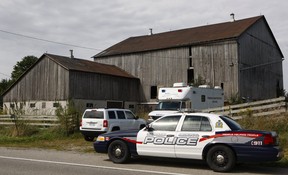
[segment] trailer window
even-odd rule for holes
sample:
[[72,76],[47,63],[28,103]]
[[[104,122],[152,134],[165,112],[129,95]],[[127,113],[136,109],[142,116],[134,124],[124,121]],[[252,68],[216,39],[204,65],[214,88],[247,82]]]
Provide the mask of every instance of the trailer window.
[[201,95],[201,102],[205,102],[206,100],[206,96],[205,95]]
[[156,110],[179,110],[181,107],[181,102],[159,102],[158,107],[157,105]]

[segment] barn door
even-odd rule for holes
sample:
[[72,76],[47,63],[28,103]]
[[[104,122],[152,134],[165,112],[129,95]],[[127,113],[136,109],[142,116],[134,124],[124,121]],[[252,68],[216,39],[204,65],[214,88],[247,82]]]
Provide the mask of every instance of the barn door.
[[107,108],[123,108],[123,101],[107,101]]

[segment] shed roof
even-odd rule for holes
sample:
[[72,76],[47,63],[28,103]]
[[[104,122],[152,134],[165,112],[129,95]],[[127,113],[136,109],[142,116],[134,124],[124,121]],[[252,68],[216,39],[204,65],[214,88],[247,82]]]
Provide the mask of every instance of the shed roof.
[[127,72],[113,65],[111,65],[103,64],[92,61],[77,58],[73,58],[62,56],[50,54],[45,53],[45,54],[42,55],[40,59],[44,56],[46,56],[54,61],[60,65],[64,68],[68,70],[86,72],[93,73],[104,74],[109,75],[122,77],[129,78],[136,78]]
[[223,40],[237,38],[256,22],[261,19],[264,19],[266,22],[264,15],[255,17],[239,20],[232,22],[228,22],[216,24],[197,27],[179,30],[161,33],[143,36],[131,37],[123,41],[118,43],[103,51],[93,56],[94,58],[101,57],[123,54],[141,52],[171,48],[181,47],[194,45],[209,42]]

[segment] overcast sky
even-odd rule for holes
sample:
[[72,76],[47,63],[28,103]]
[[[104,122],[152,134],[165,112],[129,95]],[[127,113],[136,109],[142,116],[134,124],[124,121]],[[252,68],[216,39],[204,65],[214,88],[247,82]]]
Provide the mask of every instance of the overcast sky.
[[[284,81],[284,88],[288,91],[288,9],[288,0],[220,0],[115,0],[18,0],[0,0],[0,80],[9,78],[15,64],[27,55],[33,55],[39,57],[46,52],[59,55],[68,56],[70,55],[69,49],[74,49],[74,57],[92,60],[92,56],[109,47],[131,36],[147,35],[149,32],[149,28],[153,28],[153,33],[157,33],[217,23],[225,22],[230,20],[230,14],[234,12],[236,20],[255,16],[264,15],[284,55],[283,69]],[[75,45],[80,47],[68,46],[63,44]],[[38,38],[39,40],[26,37]],[[52,42],[42,41],[47,40]]]

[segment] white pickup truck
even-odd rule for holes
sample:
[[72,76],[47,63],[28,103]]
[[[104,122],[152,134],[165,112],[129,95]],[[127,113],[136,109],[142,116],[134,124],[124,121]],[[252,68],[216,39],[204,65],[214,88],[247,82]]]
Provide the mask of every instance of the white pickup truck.
[[108,109],[101,108],[97,109],[86,109],[82,116],[82,118],[80,126],[80,131],[84,137],[85,141],[93,141],[95,137],[102,133],[115,131],[120,130],[126,130],[137,129],[139,130],[145,127],[146,123],[145,119],[140,119],[133,114],[131,110],[125,109]]

